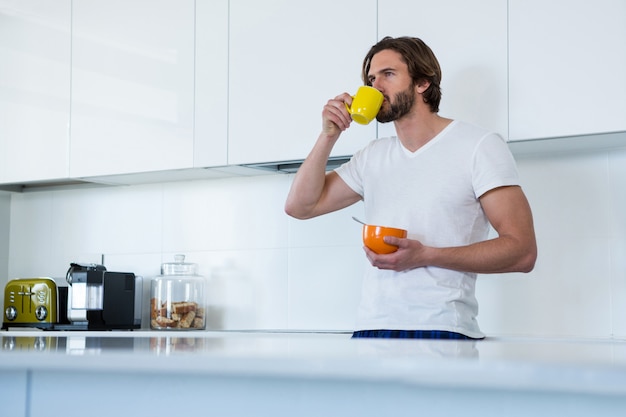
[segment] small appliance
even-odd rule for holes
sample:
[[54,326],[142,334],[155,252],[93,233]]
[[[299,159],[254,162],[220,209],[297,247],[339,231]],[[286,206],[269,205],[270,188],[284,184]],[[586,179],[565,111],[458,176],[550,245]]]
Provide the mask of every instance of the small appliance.
[[103,265],[71,263],[66,275],[66,279],[69,285],[67,300],[67,318],[71,324],[54,326],[56,329],[89,330],[136,329],[141,328],[142,279],[131,272],[109,272]]
[[35,327],[43,329],[51,329],[63,319],[58,315],[60,303],[64,308],[68,288],[61,289],[52,278],[44,277],[28,278],[14,279],[8,282],[5,288],[4,299],[4,317],[2,329],[7,329],[11,327]]

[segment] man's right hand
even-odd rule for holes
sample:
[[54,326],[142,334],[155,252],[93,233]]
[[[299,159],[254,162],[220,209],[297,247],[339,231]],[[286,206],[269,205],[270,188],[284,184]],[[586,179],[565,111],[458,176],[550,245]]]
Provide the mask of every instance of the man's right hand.
[[323,123],[322,133],[327,136],[336,138],[349,127],[352,121],[351,117],[345,106],[350,106],[352,102],[352,98],[348,93],[344,93],[328,101],[324,108],[322,113]]

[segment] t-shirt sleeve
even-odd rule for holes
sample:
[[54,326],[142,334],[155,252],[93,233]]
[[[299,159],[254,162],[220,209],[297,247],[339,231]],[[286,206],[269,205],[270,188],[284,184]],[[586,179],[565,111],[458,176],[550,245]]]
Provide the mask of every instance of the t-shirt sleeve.
[[356,152],[349,161],[334,170],[338,175],[351,189],[362,197],[364,196],[364,191],[362,175],[363,170],[362,169],[364,162],[366,152],[366,148]]
[[476,198],[493,189],[504,186],[511,186],[520,185],[516,163],[505,141],[499,135],[491,133],[487,135],[481,140],[476,149],[473,161],[473,168],[472,181]]

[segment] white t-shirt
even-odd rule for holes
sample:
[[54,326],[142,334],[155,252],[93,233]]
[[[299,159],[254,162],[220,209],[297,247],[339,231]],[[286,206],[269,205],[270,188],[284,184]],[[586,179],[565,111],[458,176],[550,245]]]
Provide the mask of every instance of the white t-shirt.
[[[350,161],[335,170],[348,186],[363,197],[366,223],[408,229],[408,238],[416,239],[429,246],[440,247],[455,247],[485,240],[489,231],[489,224],[478,199],[484,193],[499,186],[519,185],[516,164],[504,140],[498,135],[464,122],[452,121],[441,133],[415,152],[407,151],[396,137],[377,139],[355,154]],[[398,330],[440,330],[456,332],[477,338],[484,337],[477,323],[478,305],[475,296],[476,274],[459,272],[435,267],[424,267],[398,272],[375,268],[368,264],[364,278],[361,299],[356,326],[357,330],[387,329]]]

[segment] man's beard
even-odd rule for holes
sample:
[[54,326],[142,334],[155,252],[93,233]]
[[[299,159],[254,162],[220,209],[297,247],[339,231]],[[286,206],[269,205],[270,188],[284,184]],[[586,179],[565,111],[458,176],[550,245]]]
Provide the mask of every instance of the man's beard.
[[389,99],[387,102],[389,105],[385,111],[382,106],[376,118],[379,123],[385,123],[397,120],[410,112],[413,106],[416,97],[413,84],[409,88],[396,94],[395,99],[395,103],[392,103]]

